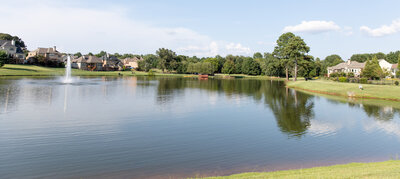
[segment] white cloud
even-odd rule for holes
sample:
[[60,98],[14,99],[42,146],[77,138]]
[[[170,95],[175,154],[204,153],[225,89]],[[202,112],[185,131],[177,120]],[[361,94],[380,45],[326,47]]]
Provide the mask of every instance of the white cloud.
[[238,43],[234,44],[236,43],[230,43],[225,46],[225,47],[229,54],[230,53],[235,53],[250,54],[251,52],[250,48],[242,46],[242,44]]
[[332,21],[302,21],[301,24],[300,24],[293,26],[287,26],[282,30],[285,32],[299,32],[315,34],[332,31],[339,31],[341,28]]
[[246,47],[239,43],[232,43],[220,42],[212,41],[210,44],[201,46],[191,45],[185,47],[181,47],[177,49],[178,54],[179,53],[190,54],[197,56],[213,56],[220,55],[224,56],[229,54],[240,55],[248,55],[252,52],[250,48]]
[[365,26],[361,26],[360,29],[362,31],[368,35],[374,37],[380,37],[388,35],[394,34],[400,31],[400,19],[399,19],[392,21],[393,22],[389,25],[384,25],[380,27],[375,29],[371,29],[370,27]]
[[[213,56],[220,52],[218,47],[223,45],[223,43],[218,43],[207,35],[201,34],[191,29],[180,27],[168,28],[150,25],[151,22],[146,22],[140,21],[132,17],[132,13],[123,7],[86,8],[76,3],[68,4],[61,4],[61,2],[47,1],[42,1],[38,3],[31,1],[23,1],[18,2],[10,1],[2,4],[2,11],[0,11],[0,20],[2,24],[0,27],[0,32],[4,32],[19,36],[24,40],[30,50],[40,47],[49,47],[56,46],[61,52],[73,53],[79,51],[83,53],[92,52],[96,53],[102,50],[110,52],[143,54],[148,53],[154,53],[157,49],[162,47],[174,50],[181,49],[184,55]],[[241,50],[237,49],[236,53],[241,53]],[[187,47],[183,50],[181,47]]]

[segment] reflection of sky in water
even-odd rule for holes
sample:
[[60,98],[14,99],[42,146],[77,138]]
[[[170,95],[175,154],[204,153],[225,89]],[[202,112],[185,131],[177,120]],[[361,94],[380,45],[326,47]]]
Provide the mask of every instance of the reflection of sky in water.
[[217,80],[199,81],[191,79],[159,78],[80,78],[80,83],[73,85],[62,85],[54,79],[41,78],[37,79],[0,80],[0,160],[0,170],[6,177],[23,178],[27,176],[46,177],[50,178],[106,175],[115,172],[131,177],[146,177],[157,175],[182,173],[185,177],[197,172],[205,173],[217,171],[221,174],[259,169],[266,170],[281,169],[349,162],[385,160],[398,153],[400,135],[399,110],[391,107],[380,107],[343,102],[308,95],[290,90],[286,90],[280,82],[252,80]]

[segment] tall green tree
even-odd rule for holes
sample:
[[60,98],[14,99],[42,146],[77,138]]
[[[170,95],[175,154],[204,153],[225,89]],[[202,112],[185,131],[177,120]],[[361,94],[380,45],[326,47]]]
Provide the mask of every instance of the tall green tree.
[[78,52],[74,54],[74,56],[79,57],[83,56],[82,55],[81,52]]
[[294,81],[297,81],[298,64],[300,60],[304,58],[309,51],[310,49],[301,37],[297,36],[294,37],[289,39],[288,43],[285,47],[284,49],[284,53],[287,55],[294,65]]
[[97,57],[102,57],[107,55],[107,52],[103,51],[102,51],[97,54],[94,55]]
[[253,54],[253,58],[256,59],[264,58],[263,57],[263,55],[259,52],[257,52]]
[[222,73],[227,74],[233,74],[235,70],[235,65],[233,61],[234,60],[227,60],[224,64],[222,69]]
[[398,56],[398,61],[397,65],[398,63],[396,75],[398,79],[400,76],[400,53]]
[[273,54],[278,60],[279,58],[280,65],[284,66],[285,70],[286,78],[287,82],[289,79],[289,69],[291,64],[289,62],[289,55],[286,50],[290,39],[294,38],[295,36],[293,33],[289,32],[288,32],[281,35],[276,42],[277,45],[276,45],[274,49]]
[[367,61],[365,66],[363,70],[362,71],[362,77],[363,77],[371,79],[379,79],[383,73],[383,72],[379,64],[379,62],[376,56],[375,55],[372,59]]
[[258,63],[254,60],[251,58],[246,58],[248,59],[244,60],[242,67],[242,72],[243,74],[252,75],[260,75],[261,73],[261,69],[259,63]]
[[4,65],[8,60],[8,55],[5,51],[1,50],[0,51],[0,67],[4,66]]
[[176,53],[171,50],[163,48],[161,48],[157,50],[156,53],[160,59],[160,61],[163,72],[165,68],[166,69],[169,71],[175,70],[173,69],[177,67],[175,65],[176,61],[175,58],[177,57]]

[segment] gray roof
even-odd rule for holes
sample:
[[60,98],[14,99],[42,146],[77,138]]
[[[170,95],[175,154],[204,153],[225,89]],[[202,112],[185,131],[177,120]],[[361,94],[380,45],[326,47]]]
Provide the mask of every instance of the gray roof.
[[73,60],[73,62],[80,63],[103,63],[103,61],[99,58],[95,56],[82,56],[78,58]]
[[340,63],[340,64],[330,67],[328,67],[328,69],[335,70],[339,69],[352,68],[350,69],[364,68],[366,63],[361,63],[356,61],[352,61],[348,60],[348,61]]

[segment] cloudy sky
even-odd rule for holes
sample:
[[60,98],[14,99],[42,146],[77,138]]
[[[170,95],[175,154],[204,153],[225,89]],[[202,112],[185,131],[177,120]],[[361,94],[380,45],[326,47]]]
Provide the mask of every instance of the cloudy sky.
[[144,54],[153,53],[160,47],[170,48],[180,54],[202,56],[210,56],[231,54],[244,55],[251,55],[255,52],[271,52],[279,35],[289,31],[301,36],[311,48],[310,54],[316,57],[324,58],[331,54],[340,54],[345,60],[355,53],[386,52],[400,50],[400,14],[398,10],[400,6],[400,1],[390,0],[371,1],[365,0],[338,0],[334,1],[322,0],[309,0],[297,1],[293,0],[273,1],[249,0],[245,1],[221,0],[204,0],[200,1],[174,0],[131,1],[125,0],[102,1],[88,0],[71,0],[67,1],[47,0],[0,0],[0,32],[8,33],[19,36],[24,40],[30,50],[40,47],[49,47],[56,46],[61,51],[70,53],[79,52],[85,53],[90,52],[96,53],[102,50],[109,52]]

